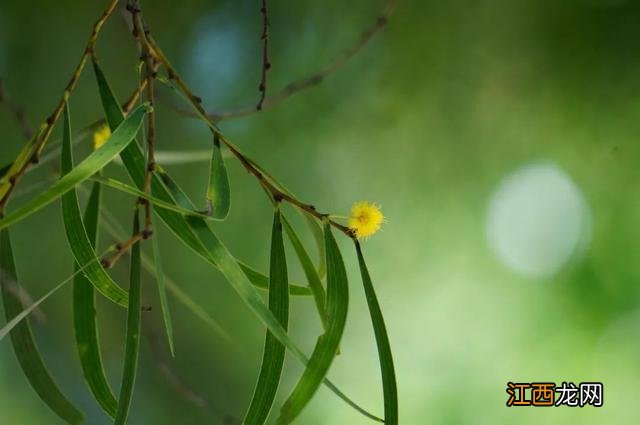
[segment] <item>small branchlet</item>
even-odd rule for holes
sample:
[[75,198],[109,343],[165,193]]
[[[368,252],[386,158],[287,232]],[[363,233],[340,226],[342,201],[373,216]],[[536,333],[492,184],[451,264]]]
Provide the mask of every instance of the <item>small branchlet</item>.
[[261,38],[263,42],[263,55],[261,77],[261,81],[259,86],[260,98],[256,108],[258,111],[262,110],[264,101],[265,101],[267,89],[267,74],[271,66],[268,49],[269,37],[269,28],[270,24],[269,19],[268,4],[268,0],[262,0],[261,12],[263,19],[263,28]]

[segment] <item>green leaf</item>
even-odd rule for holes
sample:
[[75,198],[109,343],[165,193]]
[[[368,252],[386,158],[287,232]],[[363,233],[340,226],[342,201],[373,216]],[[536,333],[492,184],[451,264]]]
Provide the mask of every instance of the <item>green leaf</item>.
[[154,266],[156,280],[158,287],[161,310],[171,354],[175,357],[175,352],[173,334],[173,329],[170,309],[167,297],[165,277],[163,271],[158,238],[153,236],[152,243]]
[[283,217],[283,224],[286,232],[293,246],[304,272],[314,297],[314,299],[324,330],[328,330],[329,327],[325,303],[326,296],[324,288],[313,263],[298,236],[286,218],[287,217]]
[[[181,303],[191,312],[200,319],[222,338],[231,342],[231,338],[217,321],[208,314],[205,309],[197,303],[186,293],[181,289],[179,285],[175,282],[165,273],[163,273],[164,281],[168,290],[175,296],[177,300]],[[121,228],[119,224],[108,211],[102,209],[101,214],[104,218],[100,223],[101,227],[116,240],[123,240],[127,238],[126,232]],[[143,253],[141,255],[142,267],[151,275],[157,278],[157,272],[153,260]]]
[[364,288],[376,340],[381,371],[383,387],[385,415],[385,423],[389,425],[398,425],[398,405],[397,386],[393,360],[389,341],[382,313],[373,286],[359,243],[355,241],[356,250]]
[[[140,242],[133,244],[131,250],[129,300],[128,311],[124,362],[122,378],[117,411],[113,425],[122,425],[126,423],[132,399],[137,371],[139,353],[140,337],[141,305],[141,277]],[[139,224],[138,211],[136,211],[134,220],[133,233],[135,236],[139,231]]]
[[[248,425],[263,425],[267,419],[275,398],[283,368],[285,353],[285,346],[277,340],[268,329],[266,335],[261,369],[252,400],[244,421]],[[276,209],[273,222],[271,249],[270,273],[269,308],[286,332],[288,326],[289,302],[287,268],[282,232],[280,209]]]
[[[189,164],[196,162],[210,162],[212,155],[210,150],[193,150],[177,151],[179,150],[165,151],[160,150],[155,152],[156,161],[164,166],[168,165]],[[223,157],[227,157],[226,152],[223,152]]]
[[315,217],[312,216],[305,212],[301,212],[311,232],[316,243],[319,258],[318,267],[318,275],[321,280],[325,277],[326,273],[326,258],[325,253],[323,232]]
[[[157,209],[158,215],[179,239],[221,272],[243,300],[279,341],[287,347],[302,364],[307,365],[308,359],[288,335],[257,293],[244,270],[222,242],[217,237],[204,220],[197,217],[185,217],[169,210]],[[100,94],[104,107],[107,121],[112,128],[116,126],[123,120],[123,113],[98,64],[94,63]],[[138,187],[142,187],[145,170],[144,156],[136,143],[131,143],[121,153],[121,158],[131,178]],[[352,407],[367,417],[381,422],[382,420],[366,411],[354,402],[329,381],[325,379],[324,383],[337,395]],[[152,194],[161,200],[170,202],[172,199],[162,182],[155,174],[152,180]],[[164,176],[169,177],[165,172]]]
[[132,112],[129,117],[116,128],[108,141],[99,149],[95,151],[68,173],[55,183],[48,189],[32,199],[19,208],[0,220],[0,229],[5,228],[29,216],[49,204],[104,167],[126,147],[134,139],[149,106],[141,105]]
[[83,269],[77,269],[73,274],[62,281],[36,301],[31,303],[23,310],[12,319],[7,322],[0,330],[0,342],[7,335],[30,314],[41,304],[72,280],[75,277],[83,271]]
[[335,357],[345,327],[348,308],[348,300],[349,296],[347,274],[339,248],[331,231],[329,223],[325,223],[324,229],[327,265],[327,310],[329,318],[329,329],[319,337],[311,357],[301,378],[282,408],[277,424],[289,424],[295,419],[309,402],[324,379]]
[[184,208],[173,203],[161,200],[137,188],[115,179],[102,177],[103,176],[95,176],[90,179],[105,186],[149,201],[156,206],[160,208],[176,212],[182,215],[192,215],[200,217],[206,220],[214,220],[214,218],[200,212]]
[[[95,305],[95,294],[91,281],[82,273],[78,273],[74,279],[73,292],[73,317],[77,349],[84,377],[95,399],[109,416],[114,417],[117,409],[117,401],[106,378],[101,356]],[[87,235],[92,247],[96,246],[98,230],[101,191],[98,183],[94,182],[84,215],[84,223],[86,227]],[[80,270],[76,262],[75,271]]]
[[[211,231],[205,221],[199,216],[190,216],[185,219],[190,229],[200,240],[200,247],[204,250],[201,252],[197,251],[203,258],[208,259],[207,246],[207,241],[210,241],[209,235]],[[170,193],[176,203],[184,210],[190,210],[195,207],[191,200],[187,196],[184,192],[166,172],[160,169],[159,174],[165,187]],[[253,285],[258,288],[264,290],[268,290],[269,286],[269,278],[261,273],[253,269],[244,263],[237,261]],[[302,285],[290,284],[289,291],[291,295],[300,296],[307,296],[312,295],[310,288]],[[175,234],[181,239],[179,229],[172,228]],[[173,222],[165,222],[170,228]],[[195,250],[199,248],[188,245]]]
[[207,193],[208,208],[210,209],[212,217],[219,219],[225,219],[229,213],[231,199],[229,181],[225,164],[221,151],[219,136],[215,132],[210,167],[210,178]]
[[[126,307],[128,303],[128,297],[127,292],[117,285],[105,270],[97,258],[94,248],[87,234],[80,210],[75,188],[71,187],[68,191],[62,195],[62,211],[67,240],[77,263],[84,269],[84,273],[97,290],[116,304]],[[63,145],[61,157],[61,172],[64,178],[73,172],[73,159],[71,149],[71,132],[68,105],[65,105],[64,114],[64,126]]]
[[[70,424],[79,424],[83,422],[83,415],[62,393],[48,371],[44,364],[34,339],[28,322],[22,322],[14,326],[10,336],[17,359],[25,375],[32,387],[43,401],[61,418]],[[0,282],[6,319],[10,321],[15,317],[21,314],[24,307],[18,295],[19,286],[8,228],[0,231]],[[54,289],[59,289],[60,285]]]

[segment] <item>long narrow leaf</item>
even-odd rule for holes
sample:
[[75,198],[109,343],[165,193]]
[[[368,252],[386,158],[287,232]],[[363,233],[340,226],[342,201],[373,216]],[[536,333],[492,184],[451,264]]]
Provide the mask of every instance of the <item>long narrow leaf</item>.
[[[126,423],[132,399],[137,371],[140,340],[141,304],[140,298],[141,292],[141,275],[140,242],[134,244],[131,250],[129,299],[124,364],[117,411],[113,425],[122,425]],[[136,210],[135,214],[133,234],[139,233],[139,222],[138,213]]]
[[207,195],[208,208],[210,209],[212,217],[219,219],[225,219],[229,213],[231,199],[230,196],[230,186],[226,166],[222,155],[219,137],[217,133],[214,136],[214,141],[212,151],[212,157],[210,165],[210,177]]
[[[32,387],[43,401],[61,418],[70,424],[79,424],[83,422],[83,415],[67,398],[60,390],[44,364],[34,339],[28,322],[21,322],[14,327],[11,333],[11,339],[16,356],[24,373]],[[0,232],[0,283],[6,319],[9,321],[21,313],[24,308],[17,294],[19,286],[8,228]]]
[[[269,330],[267,330],[260,373],[251,403],[243,424],[252,425],[262,425],[266,421],[275,398],[283,368],[285,353],[285,346],[277,340]],[[287,267],[283,239],[281,218],[279,209],[276,209],[273,222],[270,265],[270,275],[269,308],[286,331],[288,327],[289,301]]]
[[355,245],[366,298],[376,339],[381,371],[383,387],[385,414],[385,423],[391,425],[398,425],[398,405],[397,386],[393,359],[388,336],[382,313],[379,304],[361,249],[360,245],[356,240]]
[[306,250],[295,231],[286,218],[287,217],[283,217],[283,225],[288,237],[292,244],[302,267],[314,297],[315,304],[319,314],[321,322],[325,331],[328,330],[329,325],[325,306],[326,298],[325,291],[316,269]]
[[323,232],[316,219],[309,214],[305,212],[301,212],[311,232],[316,243],[319,258],[318,267],[318,275],[320,279],[324,278],[326,274],[326,258],[325,253]]
[[[125,290],[117,285],[98,261],[94,248],[87,234],[80,210],[75,188],[71,187],[69,191],[62,195],[62,215],[68,242],[77,263],[84,268],[84,273],[89,281],[94,285],[96,289],[116,304],[126,307],[128,303],[128,296]],[[64,126],[63,145],[61,159],[61,172],[64,178],[73,172],[73,159],[71,149],[71,129],[68,105],[65,105],[64,114]]]
[[[196,302],[186,293],[181,289],[179,285],[175,282],[165,273],[163,273],[164,281],[166,286],[179,302],[183,304],[187,309],[204,322],[217,334],[222,338],[231,342],[231,338],[218,322],[209,315],[204,308]],[[127,238],[127,234],[108,211],[102,209],[101,214],[105,220],[100,221],[100,226],[116,240],[123,240]],[[157,278],[157,272],[153,260],[143,253],[141,253],[142,267],[152,276]]]
[[[101,355],[95,305],[95,293],[91,281],[81,272],[74,280],[73,291],[73,315],[76,343],[79,357],[84,377],[94,397],[98,403],[109,416],[114,417],[117,409],[117,401],[106,377]],[[84,216],[84,223],[91,246],[96,247],[99,222],[99,215],[101,191],[99,183],[94,183],[88,201]],[[80,269],[76,263],[75,270]]]
[[122,151],[134,138],[146,113],[148,106],[142,105],[132,112],[129,117],[116,128],[107,143],[91,154],[83,161],[49,188],[0,220],[0,229],[5,228],[25,218],[46,206],[101,169]]
[[100,176],[95,176],[90,179],[96,181],[107,187],[141,198],[148,200],[154,205],[162,209],[165,209],[179,213],[183,215],[191,215],[200,217],[207,220],[214,220],[214,218],[198,211],[187,209],[175,204],[161,200],[139,189],[118,180],[111,178],[107,178]]
[[41,304],[72,280],[84,270],[80,268],[73,273],[73,274],[62,281],[40,298],[26,307],[5,324],[0,330],[0,341],[5,337],[28,316],[36,310],[40,304]]
[[[166,188],[175,202],[184,210],[189,210],[196,207],[184,192],[166,172],[160,170],[159,174]],[[208,235],[211,231],[205,221],[201,220],[199,216],[188,216],[185,219],[190,229],[200,240],[200,248],[205,249],[201,252],[197,251],[203,258],[207,259],[208,254],[206,244],[209,239]],[[238,262],[249,279],[255,287],[265,290],[269,290],[269,278],[261,273],[253,269],[249,266],[239,261]],[[309,287],[293,284],[289,284],[289,291],[291,295],[302,296],[308,296],[313,294]],[[172,229],[177,236],[181,238],[177,229]],[[172,225],[167,223],[170,227]]]
[[[196,217],[186,217],[171,211],[159,209],[158,214],[165,223],[179,239],[221,272],[243,300],[279,341],[287,347],[302,364],[307,365],[308,359],[287,334],[257,293],[244,270],[225,246],[207,225],[205,221]],[[98,64],[94,63],[98,87],[105,111],[107,121],[112,128],[117,126],[124,118],[122,111]],[[122,160],[131,178],[138,187],[142,186],[144,175],[144,157],[137,144],[132,143],[120,153]],[[364,415],[374,420],[382,422],[382,420],[359,406],[342,392],[326,378],[324,383],[337,395],[352,407]],[[156,197],[166,201],[173,200],[161,181],[154,175],[152,182],[152,192]]]
[[162,265],[160,250],[158,238],[153,236],[152,241],[153,257],[155,274],[158,290],[162,314],[170,350],[172,356],[175,356],[175,351],[173,335],[173,328],[171,316],[166,290],[166,283]]
[[277,424],[289,424],[295,419],[309,402],[324,379],[335,357],[345,327],[348,308],[349,291],[346,271],[340,251],[328,223],[326,223],[324,228],[327,265],[327,310],[329,318],[329,328],[323,335],[319,337],[311,357],[301,378],[282,408]]

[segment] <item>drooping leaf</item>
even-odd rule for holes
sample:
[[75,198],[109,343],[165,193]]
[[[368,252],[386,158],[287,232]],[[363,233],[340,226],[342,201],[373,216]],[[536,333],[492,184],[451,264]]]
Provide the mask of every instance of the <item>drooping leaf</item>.
[[0,330],[0,342],[7,335],[27,317],[38,308],[40,304],[41,304],[74,279],[79,274],[84,271],[82,269],[78,269],[70,276],[65,279],[37,300],[31,303],[27,306],[4,325]]
[[278,420],[278,424],[289,424],[295,419],[309,402],[322,382],[323,382],[337,352],[346,322],[349,296],[347,274],[340,251],[328,223],[324,227],[327,265],[327,311],[329,319],[329,329],[319,337],[311,357],[303,374],[289,397],[282,407]]
[[311,232],[316,243],[319,259],[317,268],[318,272],[318,276],[321,280],[325,277],[326,273],[326,258],[325,253],[323,232],[322,229],[315,218],[311,216],[308,213],[304,212],[300,214],[302,214]]
[[[68,242],[77,264],[84,269],[84,274],[97,290],[116,304],[126,307],[128,302],[127,292],[117,285],[105,270],[99,261],[89,238],[82,219],[75,188],[71,187],[67,192],[62,195],[62,215]],[[73,160],[71,148],[71,129],[68,105],[65,105],[64,116],[63,146],[61,157],[61,171],[63,179],[73,171]]]
[[[184,192],[166,172],[160,169],[159,174],[166,188],[177,205],[179,205],[182,209],[189,210],[196,207]],[[198,253],[206,259],[207,253],[206,245],[211,231],[205,221],[198,216],[190,216],[185,219],[192,232],[200,239],[202,247],[204,251]],[[249,266],[239,261],[238,263],[254,286],[260,289],[268,290],[269,285],[269,278],[261,273],[253,269]],[[289,284],[289,291],[291,295],[300,296],[310,296],[312,293],[309,287],[295,284]],[[178,235],[177,229],[173,229],[175,234]],[[171,227],[171,224],[167,223],[166,224]]]
[[[181,289],[179,285],[175,282],[165,273],[163,273],[165,283],[167,288],[175,297],[180,302],[191,312],[200,319],[214,331],[219,336],[227,341],[231,342],[231,338],[218,322],[207,313],[206,310]],[[115,218],[106,210],[101,210],[101,216],[105,219],[100,222],[100,226],[116,240],[123,240],[127,238],[127,235]],[[153,260],[143,253],[141,253],[142,267],[151,275],[157,278],[157,273]]]
[[171,314],[167,297],[165,275],[164,277],[159,244],[157,237],[153,237],[152,242],[153,256],[155,275],[158,288],[160,302],[162,315],[169,346],[172,356],[175,356],[175,352]]
[[383,388],[385,415],[385,424],[392,425],[398,425],[398,405],[397,386],[393,359],[388,336],[382,313],[379,304],[359,243],[355,241],[356,250],[366,298],[369,310],[376,340],[380,365]]
[[219,137],[217,132],[214,137],[210,167],[210,178],[207,193],[208,208],[210,209],[212,217],[219,219],[225,219],[229,211],[231,202],[229,181],[226,166],[222,155]]
[[[140,242],[133,244],[131,251],[130,274],[129,301],[127,319],[125,351],[122,377],[117,410],[114,422],[114,425],[122,425],[126,424],[132,399],[137,371],[140,341],[141,301],[141,275]],[[138,210],[135,214],[133,230],[134,235],[139,232],[139,225]]]
[[326,296],[325,291],[316,269],[306,250],[295,231],[286,218],[283,215],[283,225],[288,237],[292,244],[302,267],[314,297],[315,304],[318,311],[321,322],[325,331],[328,330],[329,325],[325,306]]
[[[168,210],[158,209],[157,213],[164,222],[181,241],[222,273],[241,298],[272,333],[275,337],[287,347],[302,364],[307,365],[308,359],[299,348],[287,334],[257,293],[244,270],[225,246],[217,237],[204,220],[194,217],[184,217],[179,214]],[[122,111],[98,64],[94,64],[99,90],[105,111],[107,121],[112,128],[117,126],[124,118]],[[136,143],[131,143],[119,154],[131,178],[138,187],[142,187],[144,177],[145,163],[143,154]],[[323,382],[337,395],[357,411],[374,420],[381,422],[381,419],[362,408],[348,397],[326,378]],[[152,192],[154,196],[164,201],[171,202],[172,198],[160,179],[155,174],[152,180]]]
[[[283,368],[285,352],[285,347],[267,329],[261,369],[252,400],[244,421],[248,425],[263,425],[267,419],[275,398]],[[287,269],[282,230],[282,225],[280,212],[277,208],[274,215],[272,234],[270,266],[269,308],[286,332],[288,326],[289,302]]]
[[[84,377],[95,399],[98,403],[109,416],[114,417],[117,409],[117,401],[106,377],[101,355],[95,305],[95,292],[92,284],[82,272],[75,276],[73,287],[73,317],[77,349]],[[97,241],[101,192],[99,183],[94,183],[86,207],[84,217],[84,224],[91,246],[95,248]],[[77,263],[74,270],[79,270]]]
[[114,131],[107,143],[94,152],[49,188],[0,220],[0,230],[20,221],[49,204],[104,167],[126,147],[134,139],[149,106],[141,105],[132,112]]
[[[13,327],[10,336],[17,359],[25,375],[32,387],[43,401],[61,418],[69,424],[79,424],[83,422],[83,415],[68,399],[61,391],[49,373],[43,361],[33,337],[29,324],[25,321],[21,321]],[[19,286],[8,228],[0,231],[0,283],[6,319],[10,321],[23,312],[24,307],[18,295]],[[53,292],[61,287],[61,283]]]

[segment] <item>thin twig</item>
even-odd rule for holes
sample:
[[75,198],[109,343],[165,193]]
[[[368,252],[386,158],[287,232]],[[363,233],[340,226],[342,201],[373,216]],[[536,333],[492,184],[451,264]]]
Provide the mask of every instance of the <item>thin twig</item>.
[[34,132],[32,127],[27,120],[23,106],[15,102],[7,93],[4,87],[3,81],[0,77],[0,103],[5,105],[10,115],[14,118],[20,129],[24,137],[28,140],[33,137]]
[[261,37],[263,44],[263,57],[261,77],[261,81],[259,87],[260,95],[260,99],[256,107],[257,111],[262,110],[266,95],[267,89],[267,75],[268,71],[271,67],[268,51],[269,31],[269,25],[268,4],[267,0],[262,0],[262,5],[261,12],[263,19],[263,29]]
[[0,197],[0,215],[2,215],[11,194],[20,180],[24,175],[31,164],[39,163],[40,155],[54,128],[61,115],[64,106],[73,91],[89,57],[93,54],[96,42],[101,29],[116,7],[119,0],[111,0],[110,4],[106,8],[93,26],[91,34],[78,64],[65,88],[61,99],[52,113],[41,126],[38,132],[25,147],[18,158],[23,158],[22,163],[15,164],[8,170],[6,183],[10,184]]
[[[151,107],[151,111],[147,116],[147,159],[143,189],[145,193],[150,194],[152,178],[156,163],[155,160],[155,143],[156,133],[154,105],[154,81],[156,77],[156,66],[154,57],[152,55],[147,38],[149,33],[142,20],[139,2],[137,1],[130,1],[127,5],[127,9],[131,14],[133,29],[133,34],[139,47],[141,55],[140,59],[144,62],[145,72],[144,80],[147,86],[146,95],[147,101]],[[144,227],[145,239],[151,236],[152,232],[151,205],[146,199],[140,198],[139,203],[145,206],[145,225]]]
[[135,244],[144,239],[144,230],[134,235],[130,238],[123,242],[117,243],[115,246],[115,253],[105,257],[101,261],[101,265],[106,269],[113,267],[118,260]]
[[[384,28],[395,11],[399,0],[388,0],[377,16],[374,22],[362,31],[360,36],[357,41],[332,61],[314,73],[307,77],[296,80],[288,84],[284,88],[272,95],[266,96],[261,105],[262,110],[270,109],[275,107],[292,96],[300,92],[320,84],[325,78],[338,71],[350,60],[355,56]],[[252,105],[248,105],[244,107],[223,111],[209,113],[208,117],[215,122],[248,116],[256,112],[256,107]],[[188,111],[181,110],[180,112],[193,117],[198,116]]]
[[351,229],[330,219],[328,214],[318,212],[313,205],[304,203],[300,201],[287,192],[282,190],[271,182],[254,164],[254,163],[242,154],[237,147],[230,142],[207,115],[201,103],[201,98],[197,96],[192,92],[155,41],[151,35],[145,38],[149,44],[149,48],[154,56],[167,70],[170,79],[176,82],[178,88],[196,111],[199,117],[205,121],[213,134],[217,136],[241,162],[250,173],[254,175],[262,186],[269,190],[275,200],[283,200],[321,220],[325,220],[351,238],[355,237]]

